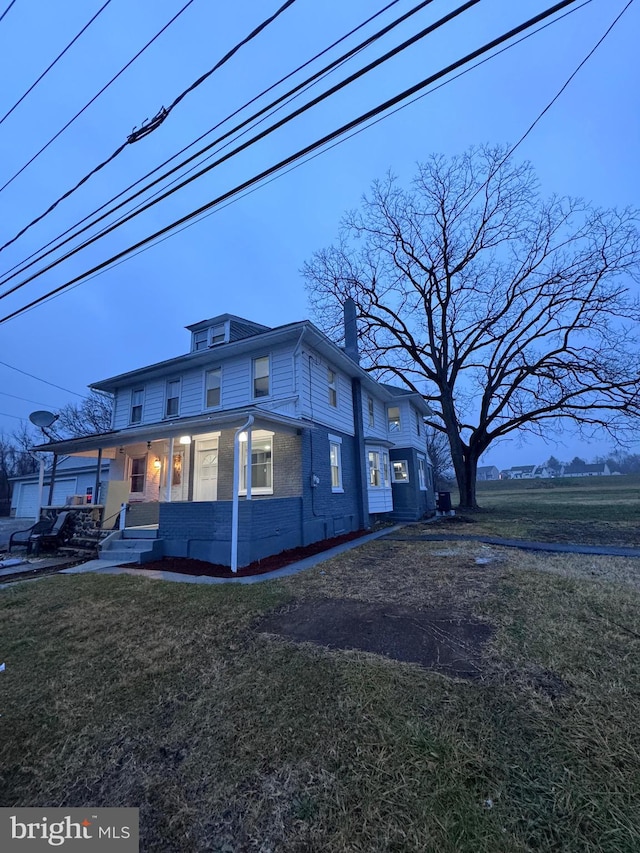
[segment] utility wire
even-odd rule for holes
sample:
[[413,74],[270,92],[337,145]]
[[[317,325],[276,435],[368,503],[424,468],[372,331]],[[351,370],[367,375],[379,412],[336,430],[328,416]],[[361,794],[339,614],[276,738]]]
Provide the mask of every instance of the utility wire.
[[0,395],[7,396],[19,400],[41,406],[50,407],[49,404],[45,404],[40,401],[36,401],[28,398],[26,398],[3,391],[0,391]]
[[[175,107],[192,91],[203,83],[210,76],[232,58],[238,50],[252,40],[297,0],[286,0],[277,11],[261,23],[222,57],[213,67],[179,95],[165,110],[164,106],[149,123],[145,123],[137,130],[132,131],[124,142],[106,159],[86,175],[73,187],[61,196],[42,214],[34,219],[13,238],[1,247],[0,252],[21,236],[30,228],[50,213],[64,200],[75,192],[95,174],[111,162],[124,151],[128,144],[132,144],[150,133],[163,123]],[[0,192],[35,159],[33,158],[1,188]],[[194,0],[189,0],[185,7],[165,26],[165,30]],[[129,66],[125,66],[111,82]],[[39,153],[43,151],[56,137],[53,138]],[[128,65],[140,55],[141,51]],[[149,42],[143,50],[153,42]],[[159,32],[152,41],[159,36]]]
[[[480,2],[480,0],[466,0],[468,1],[435,22],[313,99],[216,160],[198,172],[108,227],[1,294],[0,299],[5,298],[46,272],[123,225],[226,161],[272,133],[305,112],[420,40],[446,24]],[[165,177],[204,152],[201,151],[170,171]],[[563,0],[560,6],[568,5],[578,0]],[[214,143],[202,150],[208,150]],[[152,185],[162,179],[157,179]]]
[[60,53],[46,69],[19,99],[5,114],[0,120],[0,125],[4,122],[19,105],[41,81],[46,75],[57,63],[90,26],[111,2],[111,0],[106,0],[102,7],[98,10],[88,22]]
[[[123,250],[90,269],[66,282],[0,319],[1,324],[19,315],[52,296],[91,276],[171,231],[240,193],[323,146],[400,103],[453,71],[458,69],[517,35],[527,30],[559,11],[576,2],[576,0],[563,0],[458,60],[370,110],[337,129],[235,187],[154,233]],[[205,171],[213,167],[209,166]]]
[[31,378],[55,388],[79,397],[84,398],[84,395],[58,385],[14,366],[0,360],[0,365],[1,365]]
[[[401,1],[393,0],[384,7],[311,58],[255,96],[186,146],[103,204],[17,264],[8,269],[0,286],[26,270],[79,235],[119,209],[122,205],[117,206],[98,219],[55,246],[49,251],[44,251],[96,214],[167,165],[220,127],[287,80],[314,62]],[[270,109],[283,100],[340,64],[388,31],[387,27],[357,46],[323,69],[266,107],[265,111]],[[426,0],[392,24],[395,26],[433,1]],[[249,118],[248,123],[256,118],[264,111],[260,111]],[[143,193],[154,186],[155,182],[143,188]],[[127,204],[140,194],[128,198],[123,204]],[[191,158],[178,165],[180,169],[189,162]],[[246,122],[235,127],[231,133],[240,129]],[[208,150],[209,146],[195,155],[197,157]],[[215,145],[222,141],[223,137],[214,141],[211,145]],[[162,176],[159,180],[164,180],[172,171]],[[13,240],[18,239],[24,231],[20,231]],[[44,252],[29,263],[40,252]],[[0,250],[9,245],[7,242]]]
[[10,10],[16,1],[17,0],[11,0],[11,1],[8,6],[5,10],[0,17],[0,22],[1,22]]
[[[60,135],[88,109],[131,65],[164,33],[173,22],[179,18],[195,0],[189,0],[164,27],[145,44],[143,48],[112,77],[59,131],[34,155],[0,188],[0,193],[4,190],[56,140]],[[125,142],[110,158],[99,166],[96,171],[103,167],[129,144]]]
[[[448,85],[527,40],[590,4],[594,0],[584,0],[581,4],[539,27],[459,72],[430,89],[389,111],[375,118],[347,135],[340,138],[260,183],[236,195],[225,203],[219,205],[182,226],[148,244],[105,268],[70,286],[68,290],[73,290],[82,285],[125,263],[199,223],[299,168],[314,159],[362,133]],[[65,292],[58,292],[45,298],[42,305],[62,296]],[[36,309],[36,305],[25,309],[24,314]]]

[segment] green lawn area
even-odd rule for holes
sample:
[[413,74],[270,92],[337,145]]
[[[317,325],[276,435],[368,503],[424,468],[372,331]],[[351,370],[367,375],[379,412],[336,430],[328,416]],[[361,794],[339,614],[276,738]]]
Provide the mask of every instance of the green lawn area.
[[476,523],[473,532],[546,541],[623,545],[640,547],[640,475],[590,478],[567,478],[488,482],[478,483],[477,499],[483,512],[471,514],[463,513]]
[[[247,851],[351,853],[569,851],[588,853],[634,853],[640,843],[640,560],[536,555],[472,543],[393,542],[377,540],[291,578],[245,586],[189,586],[122,576],[54,576],[0,590],[0,657],[8,667],[0,676],[0,806],[140,806],[142,851]],[[453,679],[417,665],[359,651],[292,642],[260,628],[262,616],[328,602],[357,602],[375,608],[405,608],[420,627],[436,611],[490,625],[492,638],[474,656],[479,678]]]

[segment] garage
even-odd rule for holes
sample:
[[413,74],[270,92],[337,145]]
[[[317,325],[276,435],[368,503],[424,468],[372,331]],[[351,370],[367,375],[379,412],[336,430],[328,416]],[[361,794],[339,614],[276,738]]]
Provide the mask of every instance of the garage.
[[[17,498],[15,516],[34,519],[38,511],[38,483],[19,483],[19,492]],[[55,481],[54,491],[52,505],[57,506],[64,505],[67,497],[76,494],[77,478],[66,478]],[[43,494],[43,502],[46,503],[48,499],[48,494],[49,484],[46,483]]]

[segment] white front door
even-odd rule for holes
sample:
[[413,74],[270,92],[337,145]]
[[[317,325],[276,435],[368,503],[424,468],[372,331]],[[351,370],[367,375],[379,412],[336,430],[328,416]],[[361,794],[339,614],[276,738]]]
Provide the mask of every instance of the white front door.
[[194,501],[217,501],[218,459],[218,442],[217,438],[196,443],[195,463],[194,496]]

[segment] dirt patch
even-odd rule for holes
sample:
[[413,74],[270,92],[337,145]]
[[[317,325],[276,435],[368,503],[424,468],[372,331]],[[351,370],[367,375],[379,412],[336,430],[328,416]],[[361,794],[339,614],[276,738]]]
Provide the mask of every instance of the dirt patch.
[[306,558],[323,552],[337,546],[369,534],[372,531],[360,530],[317,542],[307,546],[290,549],[254,562],[233,574],[228,566],[190,558],[172,557],[165,557],[159,560],[147,562],[141,565],[136,563],[122,565],[131,568],[170,572],[181,574],[222,578],[230,578],[253,576],[269,573]]
[[432,609],[423,611],[392,606],[381,606],[352,600],[333,599],[303,602],[284,611],[269,615],[257,624],[258,630],[279,635],[300,642],[308,642],[334,649],[349,649],[370,652],[405,662],[417,663],[430,670],[458,678],[473,679],[481,676],[481,653],[484,646],[493,635],[493,627],[468,615],[452,615],[448,609]]

